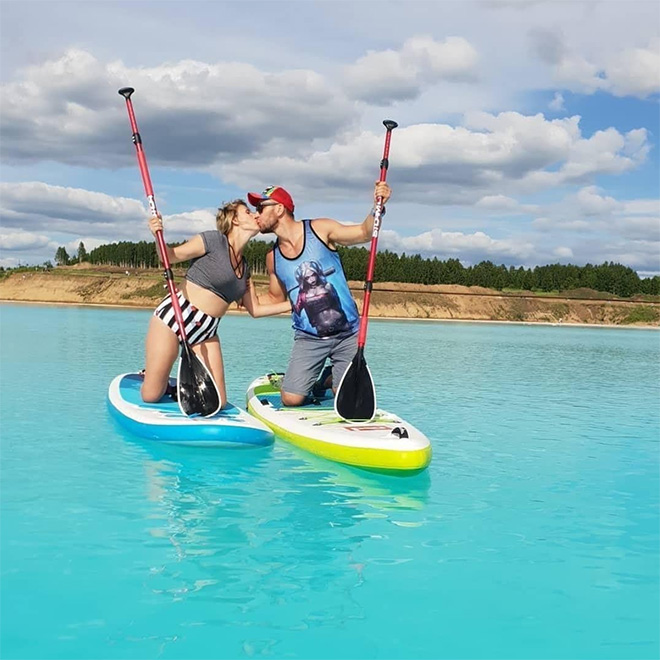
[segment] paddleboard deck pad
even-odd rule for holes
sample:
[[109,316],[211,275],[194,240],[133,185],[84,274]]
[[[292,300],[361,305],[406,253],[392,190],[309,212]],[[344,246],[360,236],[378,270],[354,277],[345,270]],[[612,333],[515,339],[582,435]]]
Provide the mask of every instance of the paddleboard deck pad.
[[368,422],[350,422],[338,417],[334,409],[333,396],[316,397],[313,403],[298,407],[286,407],[282,405],[279,389],[281,375],[271,374],[256,379],[249,387],[246,395],[248,412],[273,430],[278,437],[312,453],[334,461],[363,468],[389,472],[416,472],[428,466],[432,453],[430,441],[422,432],[398,416],[377,408],[375,418]]
[[[108,406],[113,415],[123,427],[138,436],[167,443],[201,446],[228,447],[271,445],[274,439],[273,433],[269,428],[242,409],[230,404],[213,416],[205,417],[188,417],[182,413],[177,402],[168,395],[163,396],[157,403],[146,403],[141,400],[140,389],[143,379],[141,375],[134,373],[119,374],[111,383],[108,392]],[[176,379],[170,379],[170,384],[176,386]]]

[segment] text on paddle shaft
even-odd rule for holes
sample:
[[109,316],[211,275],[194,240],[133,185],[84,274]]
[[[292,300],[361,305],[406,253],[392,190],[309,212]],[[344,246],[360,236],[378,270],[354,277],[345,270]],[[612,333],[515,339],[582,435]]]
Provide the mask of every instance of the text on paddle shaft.
[[381,224],[381,220],[383,213],[382,208],[383,210],[382,204],[378,204],[375,209],[373,225],[372,238],[377,238],[379,233],[379,229]]

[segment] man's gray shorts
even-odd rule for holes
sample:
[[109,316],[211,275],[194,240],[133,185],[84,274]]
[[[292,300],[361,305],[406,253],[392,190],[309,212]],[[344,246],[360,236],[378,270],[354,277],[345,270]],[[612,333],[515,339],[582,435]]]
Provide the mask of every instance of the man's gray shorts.
[[282,390],[289,393],[305,396],[310,393],[328,357],[331,362],[332,366],[333,388],[338,386],[345,371],[355,356],[357,349],[357,333],[339,338],[326,338],[320,339],[296,330],[289,365],[282,383]]

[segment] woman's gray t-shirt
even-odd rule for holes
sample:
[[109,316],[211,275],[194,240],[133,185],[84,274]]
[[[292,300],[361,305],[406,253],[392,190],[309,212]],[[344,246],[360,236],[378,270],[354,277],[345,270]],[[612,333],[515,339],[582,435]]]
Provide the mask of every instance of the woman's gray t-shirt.
[[241,277],[236,275],[232,266],[229,251],[229,244],[226,236],[219,231],[213,230],[200,233],[206,249],[204,255],[193,260],[186,274],[186,280],[194,283],[214,293],[229,303],[241,300],[247,289],[247,281],[249,277],[249,270],[244,257],[242,258],[243,270]]

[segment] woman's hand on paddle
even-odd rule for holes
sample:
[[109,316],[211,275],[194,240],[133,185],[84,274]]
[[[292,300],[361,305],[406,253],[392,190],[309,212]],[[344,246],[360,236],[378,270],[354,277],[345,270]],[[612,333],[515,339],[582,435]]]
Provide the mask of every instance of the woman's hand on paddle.
[[162,231],[163,227],[162,218],[159,214],[158,216],[153,216],[149,218],[148,225],[149,223],[149,228],[153,236],[155,237],[158,231]]
[[380,181],[375,182],[374,195],[374,204],[377,204],[378,197],[382,197],[382,204],[385,205],[389,199],[391,195],[391,190],[389,186],[386,182]]

